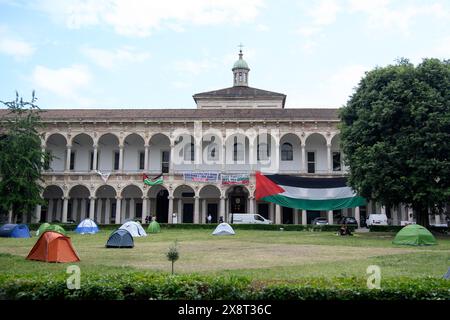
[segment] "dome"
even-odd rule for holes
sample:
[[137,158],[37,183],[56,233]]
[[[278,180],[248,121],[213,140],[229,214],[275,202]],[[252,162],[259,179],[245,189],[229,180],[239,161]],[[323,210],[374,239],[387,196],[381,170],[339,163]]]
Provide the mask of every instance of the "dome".
[[240,59],[235,62],[233,66],[232,70],[237,69],[245,69],[250,70],[246,61],[240,58]]

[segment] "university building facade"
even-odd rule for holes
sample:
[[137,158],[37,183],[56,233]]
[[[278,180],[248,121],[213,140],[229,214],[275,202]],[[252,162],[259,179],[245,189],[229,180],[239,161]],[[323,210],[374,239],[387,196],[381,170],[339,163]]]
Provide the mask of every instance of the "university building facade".
[[[229,213],[257,213],[277,223],[309,224],[315,217],[322,216],[335,224],[340,216],[352,216],[362,222],[369,213],[386,211],[393,224],[414,219],[412,214],[404,205],[397,208],[384,208],[374,203],[361,207],[325,212],[290,209],[255,199],[255,171],[310,177],[329,177],[344,176],[347,172],[339,146],[338,109],[284,109],[286,98],[284,94],[249,87],[249,68],[241,52],[233,67],[233,87],[195,94],[196,109],[174,109],[46,110],[41,115],[45,127],[41,146],[54,157],[43,175],[43,196],[47,205],[37,207],[33,218],[21,222],[79,221],[88,217],[101,224],[121,223],[129,219],[138,219],[144,222],[147,215],[156,216],[158,222],[179,223],[205,223],[207,215],[211,214],[214,223],[222,216],[226,221]],[[162,174],[162,184],[148,185],[142,181],[144,174],[151,178]],[[434,222],[439,223],[442,217],[436,216]]]

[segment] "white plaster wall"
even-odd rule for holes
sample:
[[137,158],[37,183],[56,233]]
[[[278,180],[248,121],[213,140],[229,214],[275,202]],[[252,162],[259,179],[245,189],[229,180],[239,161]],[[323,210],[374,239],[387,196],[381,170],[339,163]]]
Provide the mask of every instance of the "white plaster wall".
[[306,150],[305,158],[307,163],[307,152],[316,152],[315,158],[316,162],[316,173],[326,173],[328,169],[327,160],[327,150],[325,138],[319,136],[315,134],[307,138],[306,145]]
[[[280,171],[293,171],[297,170],[297,171],[301,170],[301,143],[298,138],[294,136],[288,135],[283,137],[280,141],[279,151],[280,167]],[[293,147],[293,160],[291,161],[282,161],[281,158],[281,148],[283,143],[285,143],[286,142],[291,143]]]

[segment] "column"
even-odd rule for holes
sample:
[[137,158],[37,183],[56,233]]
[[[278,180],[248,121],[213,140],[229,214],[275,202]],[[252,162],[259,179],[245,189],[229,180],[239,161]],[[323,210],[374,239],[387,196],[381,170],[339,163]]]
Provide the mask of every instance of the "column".
[[68,206],[68,197],[63,197],[63,204],[62,219],[62,223],[67,223]]
[[47,222],[52,222],[53,212],[54,205],[54,201],[53,199],[49,199],[48,201],[47,216]]
[[230,199],[229,198],[225,198],[225,212],[223,218],[225,223],[227,221],[227,217],[229,212],[230,203]]
[[89,219],[94,220],[95,208],[95,199],[97,198],[93,197],[88,198],[90,199],[90,204],[89,215]]
[[72,201],[72,219],[76,221],[79,219],[77,219],[78,217],[78,200],[77,198],[73,198]]
[[71,150],[71,145],[69,144],[67,144],[66,149],[66,164],[65,171],[69,171],[70,170],[70,166]]
[[306,157],[306,149],[305,151],[306,146],[305,141],[301,141],[301,171],[305,173],[307,172]]
[[327,164],[328,173],[331,173],[332,171],[332,162],[331,147],[331,143],[327,143],[327,162],[328,166]]
[[123,158],[124,150],[124,145],[120,144],[122,145],[119,145],[119,171],[122,172],[123,172],[123,160],[124,156]]
[[62,199],[57,199],[56,205],[56,209],[55,218],[56,219],[60,221],[62,220]]
[[398,206],[396,206],[391,208],[392,217],[392,221],[393,225],[399,225],[398,220]]
[[94,218],[95,221],[100,224],[102,221],[102,217],[103,203],[103,199],[99,198],[98,200],[97,198],[97,213],[96,218]]
[[277,204],[275,206],[275,224],[280,224],[282,223],[281,216],[281,206]]
[[41,205],[36,205],[35,212],[35,222],[38,223],[40,222],[41,216],[41,209],[42,209]]
[[178,204],[177,221],[178,223],[182,223],[183,221],[183,203],[181,198],[178,199]]
[[274,224],[275,222],[274,207],[275,206],[274,203],[269,203],[269,220],[271,220]]
[[354,208],[355,212],[354,210],[355,221],[356,220],[359,228],[361,226],[360,219],[360,207],[358,206]]
[[109,224],[110,222],[111,206],[111,202],[110,198],[106,198],[105,203],[105,224]]
[[141,223],[144,224],[145,222],[146,217],[148,214],[148,197],[146,196],[142,196],[142,212]]
[[249,212],[250,214],[254,214],[255,213],[254,208],[254,198],[253,196],[249,196],[248,198],[249,202]]
[[334,223],[333,218],[333,210],[329,210],[328,213],[328,222],[330,225]]
[[148,172],[149,158],[149,145],[145,144],[144,147],[144,171],[147,172]]
[[121,201],[122,197],[118,196],[116,198],[116,207],[115,220],[115,224],[120,224],[121,222]]
[[123,200],[122,198],[122,203],[121,207],[122,205],[121,216],[121,221],[125,221],[126,219],[126,213],[128,201],[128,199],[124,198]]
[[84,198],[82,199],[81,200],[81,205],[80,220],[84,220],[86,217],[86,199]]
[[222,155],[221,160],[222,158],[221,168],[222,172],[224,172],[226,167],[225,167],[227,159],[226,161],[226,147],[225,138],[223,138],[222,141],[222,149],[221,153]]
[[408,214],[408,220],[409,222],[413,222],[413,209],[409,207],[408,208],[407,210]]
[[306,227],[307,223],[307,210],[302,210],[302,225],[305,225]]
[[13,212],[12,207],[11,207],[8,212],[8,223],[13,223]]
[[135,218],[135,200],[136,199],[132,198],[130,200],[130,218],[133,219]]
[[294,224],[299,224],[299,213],[298,209],[293,209],[293,213],[294,217],[293,216],[294,222],[293,220]]
[[248,159],[250,166],[250,170],[253,171],[257,165],[258,164],[257,157],[258,156],[255,152],[255,144],[253,141],[256,139],[249,137],[249,159]]
[[225,218],[225,197],[221,196],[220,198],[219,213],[220,211],[219,216],[221,216]]
[[95,171],[96,171],[98,166],[97,163],[98,146],[96,144],[92,147],[94,148],[93,151],[93,165],[92,170]]
[[[168,223],[173,223],[173,216],[172,218],[173,210],[173,203],[174,197],[172,196],[168,196],[169,201],[168,208]],[[170,149],[172,150],[172,148]],[[172,151],[171,152],[172,155]]]
[[206,199],[203,199],[202,202],[202,214],[200,218],[200,223],[206,223],[207,211],[207,203]]
[[[175,145],[173,141],[171,141],[170,145],[170,149],[169,166],[169,174],[171,174],[172,176],[174,169],[173,171],[174,155],[174,149]],[[172,221],[172,217],[170,215],[170,221]],[[173,196],[172,199],[173,201]]]
[[199,222],[199,214],[200,216],[199,208],[199,196],[195,196],[194,199],[194,224],[198,224]]

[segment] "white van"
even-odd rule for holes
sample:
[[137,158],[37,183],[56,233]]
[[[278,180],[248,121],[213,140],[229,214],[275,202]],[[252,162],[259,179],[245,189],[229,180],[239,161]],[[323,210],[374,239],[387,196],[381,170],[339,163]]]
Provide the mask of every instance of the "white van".
[[237,224],[272,224],[272,221],[265,218],[258,214],[240,214],[234,213],[236,214],[230,214],[228,218],[228,222],[230,223]]
[[388,219],[386,215],[387,214],[370,214],[368,218],[366,220],[366,224],[367,226],[376,225],[388,225]]

